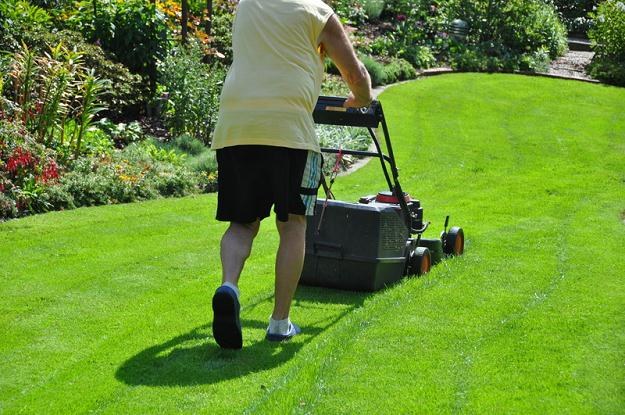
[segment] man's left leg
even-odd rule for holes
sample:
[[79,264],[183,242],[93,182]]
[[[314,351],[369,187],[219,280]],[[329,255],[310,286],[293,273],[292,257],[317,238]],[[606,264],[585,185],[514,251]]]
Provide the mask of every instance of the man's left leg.
[[284,340],[300,332],[299,328],[290,322],[289,314],[292,301],[302,270],[305,252],[306,216],[302,215],[289,214],[287,223],[276,220],[276,224],[280,238],[275,267],[275,292],[274,305],[267,336],[268,340]]

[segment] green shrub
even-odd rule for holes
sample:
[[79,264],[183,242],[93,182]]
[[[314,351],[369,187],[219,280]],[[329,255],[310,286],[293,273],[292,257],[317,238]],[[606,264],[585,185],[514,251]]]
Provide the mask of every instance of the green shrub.
[[207,150],[193,157],[190,157],[187,162],[187,166],[192,170],[199,173],[207,173],[205,174],[215,173],[217,170],[217,164],[215,152],[211,150],[207,149]]
[[79,7],[67,22],[68,26],[84,34],[89,41],[98,43],[105,50],[114,54],[117,60],[122,63],[134,73],[141,75],[155,85],[156,79],[156,62],[165,57],[169,46],[168,36],[169,32],[164,14],[158,10],[153,3],[142,0],[115,0],[106,2],[81,1]]
[[14,200],[4,193],[0,191],[0,221],[7,219],[15,218],[19,216],[19,214],[15,200]]
[[354,26],[359,26],[363,24],[367,21],[367,15],[363,4],[364,0],[334,0],[329,2],[329,4],[334,10],[337,15],[344,24],[348,24]]
[[321,86],[321,95],[340,96],[347,96],[349,93],[349,89],[346,84],[341,77],[336,75],[326,74],[323,82]]
[[223,62],[226,66],[232,64],[232,26],[234,17],[234,13],[222,12],[224,13],[215,14],[213,17],[212,29],[211,33],[212,37],[211,46],[224,55]]
[[169,55],[158,65],[161,92],[166,98],[163,116],[165,124],[173,135],[179,135],[187,133],[207,144],[209,143],[212,131],[216,122],[221,88],[225,75],[225,68],[219,63],[208,65],[203,63],[203,53],[197,45],[192,43],[187,47],[182,46],[173,49]]
[[496,54],[491,53],[492,49],[483,45],[461,45],[453,48],[453,53],[450,60],[452,69],[460,71],[467,71],[480,72],[484,71],[493,72],[500,72],[527,71],[531,72],[546,71],[551,60],[548,52],[545,48],[541,48],[532,53],[525,53],[517,55],[512,53]]
[[0,0],[0,51],[14,51],[19,49],[25,35],[35,32],[46,32],[50,30],[52,18],[47,11],[35,5],[28,1],[18,0]]
[[82,66],[93,69],[97,77],[107,81],[107,86],[102,92],[100,98],[103,104],[107,108],[106,112],[108,116],[116,118],[134,116],[138,115],[143,109],[148,101],[149,91],[147,83],[143,81],[140,75],[133,74],[122,64],[111,59],[110,53],[108,57],[100,46],[86,42],[79,33],[68,30],[56,31],[45,31],[35,30],[33,31],[25,32],[21,38],[29,48],[41,56],[60,44],[75,51],[80,54]]
[[595,25],[589,32],[592,42],[595,55],[588,69],[591,75],[605,82],[617,85],[625,86],[625,4],[623,1],[607,0],[600,4],[596,12],[593,16]]
[[393,37],[386,34],[382,34],[372,39],[368,46],[369,50],[367,51],[374,55],[386,57],[387,56],[392,56],[395,54],[396,50],[394,43],[395,42]]
[[367,17],[371,20],[379,18],[384,8],[385,4],[385,0],[363,0],[363,8]]
[[461,18],[469,23],[469,33],[465,43],[453,43],[450,48],[450,60],[453,67],[463,70],[508,70],[528,69],[533,70],[544,67],[544,52],[552,59],[563,54],[567,47],[566,32],[552,5],[542,0],[477,0],[473,1],[450,0],[448,13],[450,17]]
[[176,166],[182,166],[186,158],[186,154],[182,153],[179,153],[172,149],[168,150],[163,148],[158,147],[152,143],[143,143],[145,150],[150,156],[152,159],[156,161],[169,163]]
[[45,189],[41,196],[44,201],[48,207],[50,211],[67,210],[76,208],[76,206],[73,195],[69,193],[65,187],[61,185],[56,184],[51,186],[45,188]]
[[100,128],[97,122],[92,128],[88,129],[83,140],[83,154],[93,157],[110,156],[114,150],[114,142],[108,134]]
[[433,54],[431,49],[426,46],[415,46],[408,49],[403,55],[408,60],[416,67],[422,69],[426,69],[432,67],[436,64],[436,59]]
[[391,58],[390,62],[385,65],[385,70],[387,77],[387,81],[390,83],[416,78],[417,74],[415,69],[407,60],[399,58]]
[[208,149],[201,141],[188,134],[182,134],[174,139],[173,144],[175,147],[188,154],[194,156],[198,155],[204,152]]
[[393,13],[391,17],[394,24],[394,30],[385,34],[392,39],[392,48],[389,52],[390,56],[394,56],[406,59],[414,66],[418,68],[427,68],[433,65],[436,56],[442,57],[448,47],[449,41],[446,31],[447,20],[447,8],[444,2],[435,2],[428,0],[417,0],[411,1],[401,0],[387,3],[387,9]]
[[115,152],[111,157],[99,158],[80,158],[73,165],[72,171],[61,177],[60,182],[61,189],[54,189],[60,194],[70,194],[76,207],[130,202],[151,199],[162,196],[183,196],[201,191],[202,181],[201,177],[178,163],[174,164],[159,152],[146,145],[132,144],[123,150]]
[[108,135],[117,148],[122,148],[132,143],[141,141],[146,137],[139,122],[135,121],[128,123],[116,123],[106,118],[102,118],[96,123],[95,127],[99,129]]

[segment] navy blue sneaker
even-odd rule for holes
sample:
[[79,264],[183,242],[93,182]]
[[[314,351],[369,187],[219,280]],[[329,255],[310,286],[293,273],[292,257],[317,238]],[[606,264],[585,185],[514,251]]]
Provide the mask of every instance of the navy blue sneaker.
[[289,326],[289,331],[285,334],[273,334],[269,332],[269,329],[267,329],[266,340],[274,342],[278,342],[288,340],[301,332],[300,327],[295,324],[291,322]]
[[227,349],[242,349],[242,333],[239,315],[240,311],[240,305],[236,293],[232,288],[225,286],[221,286],[216,291],[212,300],[212,305],[214,314],[213,325],[213,336],[220,347]]

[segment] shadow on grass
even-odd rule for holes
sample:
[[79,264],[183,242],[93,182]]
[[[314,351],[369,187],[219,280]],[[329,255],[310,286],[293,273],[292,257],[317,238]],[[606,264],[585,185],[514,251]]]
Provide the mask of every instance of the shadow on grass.
[[[305,314],[307,309],[324,309],[324,304],[345,305],[339,311],[325,307],[331,316],[303,327],[304,332],[293,341],[280,343],[272,343],[261,339],[250,344],[245,342],[242,351],[222,350],[213,340],[210,324],[199,326],[164,343],[153,346],[132,357],[122,364],[116,373],[116,379],[130,385],[165,386],[189,386],[203,384],[212,384],[236,378],[277,367],[292,358],[295,353],[317,336],[335,324],[352,311],[361,306],[370,293],[355,293],[308,287],[299,287],[294,302],[294,307],[298,307],[301,314]],[[245,331],[252,329],[265,330],[268,322],[242,318],[241,322]],[[245,306],[246,312],[256,307],[258,303]]]

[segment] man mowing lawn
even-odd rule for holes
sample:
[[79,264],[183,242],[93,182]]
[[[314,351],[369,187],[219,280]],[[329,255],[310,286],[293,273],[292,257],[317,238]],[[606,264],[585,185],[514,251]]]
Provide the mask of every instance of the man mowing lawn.
[[213,332],[216,341],[223,348],[240,349],[242,345],[238,281],[262,219],[267,218],[273,205],[280,240],[275,267],[275,301],[266,336],[269,341],[287,340],[300,332],[300,328],[290,321],[289,313],[292,300],[303,265],[306,223],[306,215],[312,215],[320,182],[322,159],[315,134],[312,114],[323,76],[323,58],[325,53],[334,61],[351,91],[345,105],[352,107],[366,107],[372,100],[370,78],[364,66],[357,58],[339,20],[330,8],[320,0],[241,0],[238,6],[233,29],[233,61],[222,91],[219,116],[212,145],[217,152],[218,170],[218,195],[217,220],[231,222],[221,241],[222,284],[215,292],[212,303],[214,313]]

